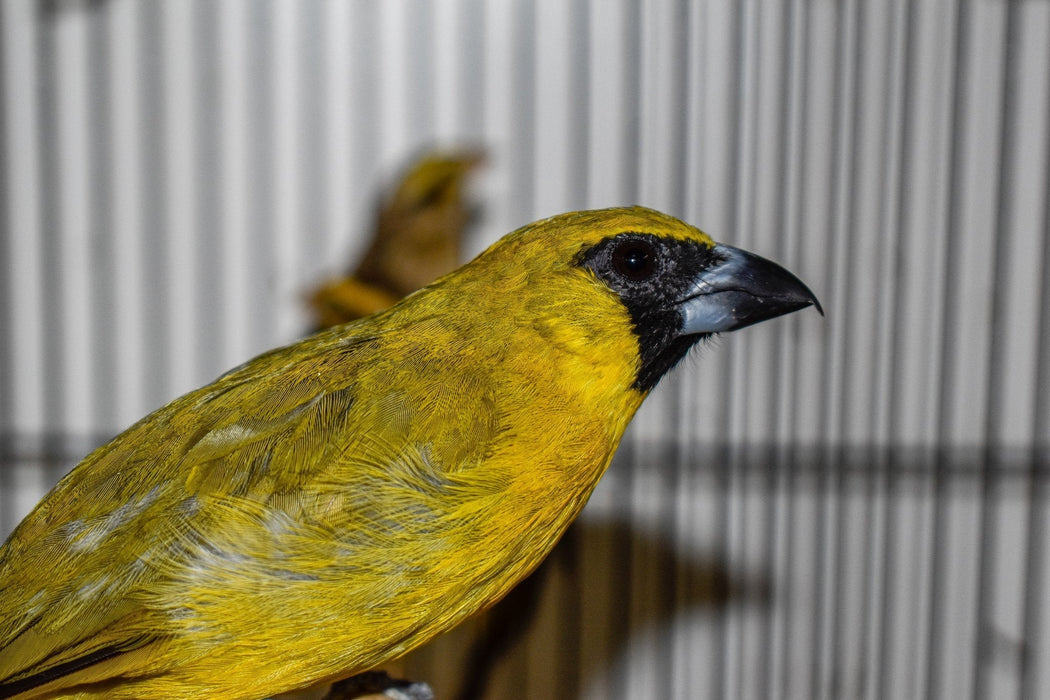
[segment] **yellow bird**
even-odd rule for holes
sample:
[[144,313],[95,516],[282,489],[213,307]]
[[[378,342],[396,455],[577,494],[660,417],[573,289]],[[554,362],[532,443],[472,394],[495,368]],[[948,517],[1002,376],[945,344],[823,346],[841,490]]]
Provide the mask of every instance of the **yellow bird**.
[[263,354],[156,411],[89,455],[50,492],[0,549],[0,698],[259,698],[342,679],[394,659],[498,600],[542,560],[587,501],[642,399],[698,340],[819,303],[808,288],[783,268],[749,253],[714,242],[696,228],[653,210],[637,207],[565,214],[537,222],[508,235],[468,264],[382,312]]

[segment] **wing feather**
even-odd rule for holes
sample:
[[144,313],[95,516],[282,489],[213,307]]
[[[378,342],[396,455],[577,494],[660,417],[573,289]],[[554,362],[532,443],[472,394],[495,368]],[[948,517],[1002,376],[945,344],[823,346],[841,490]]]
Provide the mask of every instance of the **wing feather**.
[[[172,626],[170,605],[158,605],[156,591],[189,563],[201,567],[211,542],[231,539],[216,532],[266,529],[259,516],[260,505],[289,504],[328,458],[329,450],[309,447],[318,435],[342,435],[350,421],[356,359],[352,343],[339,355],[344,385],[332,381],[331,366],[323,377],[317,372],[302,372],[304,362],[333,363],[331,354],[300,357],[295,374],[280,350],[268,353],[157,411],[87,457],[15,530],[0,552],[0,695],[6,698],[65,677],[73,686],[97,665],[177,632]],[[163,655],[142,654],[141,663],[163,663]],[[153,673],[155,668],[123,669],[124,674]]]

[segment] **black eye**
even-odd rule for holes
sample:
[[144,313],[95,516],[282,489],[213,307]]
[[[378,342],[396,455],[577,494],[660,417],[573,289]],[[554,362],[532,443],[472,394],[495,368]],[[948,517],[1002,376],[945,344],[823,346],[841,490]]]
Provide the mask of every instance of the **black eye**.
[[615,269],[621,275],[632,281],[642,281],[652,276],[656,270],[656,252],[650,244],[644,241],[636,240],[621,242],[614,250],[612,258]]

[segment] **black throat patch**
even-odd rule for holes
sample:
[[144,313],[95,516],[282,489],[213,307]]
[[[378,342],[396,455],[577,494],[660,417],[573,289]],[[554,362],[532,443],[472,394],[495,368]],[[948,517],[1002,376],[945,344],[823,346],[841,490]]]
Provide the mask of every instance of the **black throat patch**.
[[634,331],[638,338],[641,366],[633,387],[646,393],[686,355],[690,348],[707,335],[679,336],[682,320],[678,304],[684,300],[696,277],[718,260],[711,248],[702,244],[643,233],[628,232],[605,239],[580,254],[577,263],[590,270],[619,296],[631,316]]

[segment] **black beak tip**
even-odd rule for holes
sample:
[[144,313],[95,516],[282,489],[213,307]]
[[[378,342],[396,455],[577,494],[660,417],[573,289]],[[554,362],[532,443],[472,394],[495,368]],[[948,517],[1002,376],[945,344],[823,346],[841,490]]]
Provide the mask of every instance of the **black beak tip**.
[[824,318],[825,313],[819,301],[813,292],[803,285],[804,293],[804,302],[802,308],[807,305],[812,305],[819,314]]
[[774,307],[780,305],[782,314],[790,313],[811,306],[823,317],[825,313],[816,295],[795,275],[779,265],[754,256],[755,271],[760,273],[761,282],[755,282],[756,289],[763,290],[774,303]]
[[756,278],[755,284],[756,289],[763,290],[767,293],[770,299],[780,299],[784,306],[784,314],[803,309],[808,306],[813,306],[820,315],[825,316],[824,311],[817,297],[807,285],[793,273],[774,262],[752,255],[750,259],[753,266],[752,273]]

